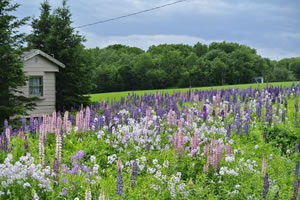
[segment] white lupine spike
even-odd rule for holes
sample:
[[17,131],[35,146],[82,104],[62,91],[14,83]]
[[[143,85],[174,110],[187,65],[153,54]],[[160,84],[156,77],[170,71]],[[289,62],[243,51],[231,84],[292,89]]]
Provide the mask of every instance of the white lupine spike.
[[90,187],[88,186],[85,193],[85,200],[91,200],[92,198]]
[[60,134],[56,134],[56,158],[58,159],[59,163],[61,162],[61,158],[62,144],[62,139]]
[[102,190],[99,195],[99,200],[105,200],[105,198],[104,191]]

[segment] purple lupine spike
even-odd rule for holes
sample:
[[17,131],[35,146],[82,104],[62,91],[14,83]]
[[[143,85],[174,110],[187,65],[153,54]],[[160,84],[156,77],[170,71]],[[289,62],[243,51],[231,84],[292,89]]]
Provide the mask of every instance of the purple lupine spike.
[[57,158],[55,158],[54,163],[53,170],[55,174],[58,174],[59,172],[59,162]]
[[25,136],[24,141],[25,139],[24,144],[24,148],[26,152],[25,154],[29,152],[29,150],[28,139],[26,135]]
[[263,198],[266,199],[267,194],[269,190],[269,186],[268,173],[267,173],[264,178],[264,185],[263,194]]
[[282,114],[282,121],[285,125],[285,111],[286,113],[285,109],[283,109]]
[[299,185],[299,180],[297,177],[294,184],[294,188],[292,200],[297,200]]
[[294,174],[295,178],[297,178],[299,174],[299,161],[297,161],[295,168],[295,173]]
[[4,122],[4,131],[7,127],[8,129],[8,120],[5,119]]
[[131,187],[134,188],[136,183],[136,179],[138,168],[138,166],[136,160],[134,160],[133,165],[132,174],[131,183]]
[[35,129],[34,124],[34,119],[32,115],[30,118],[30,125],[29,126],[30,132],[32,135],[35,131],[34,127]]
[[295,153],[297,153],[299,149],[299,143],[297,142],[295,146]]
[[240,117],[237,113],[236,127],[236,134],[238,135],[240,133],[241,127]]
[[26,118],[23,118],[22,121],[22,128],[24,133],[26,133]]
[[229,124],[227,130],[226,136],[227,140],[229,140],[231,136],[231,124]]
[[265,131],[263,137],[264,142],[267,142],[267,136]]
[[121,169],[118,170],[117,181],[117,187],[116,194],[122,195],[123,191],[123,178]]

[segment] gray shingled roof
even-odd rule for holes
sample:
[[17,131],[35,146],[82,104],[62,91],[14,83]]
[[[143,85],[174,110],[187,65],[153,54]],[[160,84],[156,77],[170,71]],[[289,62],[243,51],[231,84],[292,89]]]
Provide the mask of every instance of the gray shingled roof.
[[56,59],[49,55],[38,49],[32,49],[32,50],[25,52],[22,54],[23,61],[25,61],[37,55],[40,55],[52,62],[63,68],[65,68],[65,65]]

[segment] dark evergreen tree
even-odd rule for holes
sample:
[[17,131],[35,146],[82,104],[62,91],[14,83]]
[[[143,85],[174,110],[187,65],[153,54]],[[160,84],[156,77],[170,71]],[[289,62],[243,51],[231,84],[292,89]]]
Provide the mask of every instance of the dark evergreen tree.
[[48,1],[49,0],[45,0],[45,1],[41,3],[41,13],[39,19],[33,19],[32,23],[31,25],[33,29],[32,34],[31,34],[27,37],[28,45],[31,48],[35,49],[39,49],[45,52],[48,52],[47,45],[45,45],[45,41],[46,41],[49,35],[51,27],[51,7]]
[[22,53],[22,45],[24,41],[24,34],[18,32],[18,28],[25,24],[28,18],[24,18],[19,21],[15,16],[9,13],[16,11],[20,4],[12,4],[10,0],[1,0],[0,3],[0,127],[4,126],[2,122],[12,116],[26,114],[27,109],[32,109],[34,106],[34,104],[30,102],[34,99],[28,98],[22,95],[21,91],[18,91],[18,87],[25,85],[27,78],[23,71]]
[[[64,107],[69,108],[74,105],[87,104],[89,103],[89,97],[84,95],[85,94],[89,93],[94,86],[93,79],[94,74],[92,66],[85,56],[83,42],[86,40],[72,27],[71,14],[66,0],[63,0],[62,7],[55,9],[53,13],[49,15],[48,13],[50,8],[46,0],[42,5],[41,10],[41,15],[40,19],[35,19],[33,22],[33,32],[29,38],[32,46],[40,48],[50,55],[53,55],[56,59],[65,64],[65,69],[60,69],[60,72],[56,74],[56,101],[57,109],[60,110]],[[50,23],[49,28],[44,24]]]

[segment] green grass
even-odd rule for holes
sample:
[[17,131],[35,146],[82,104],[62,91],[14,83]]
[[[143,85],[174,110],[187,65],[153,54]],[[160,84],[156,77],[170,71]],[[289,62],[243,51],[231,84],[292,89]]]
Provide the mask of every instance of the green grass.
[[[118,101],[123,97],[127,97],[128,93],[132,93],[133,92],[139,96],[143,95],[146,93],[150,93],[152,94],[156,92],[156,91],[161,92],[168,93],[172,95],[174,91],[187,91],[190,89],[188,88],[175,88],[171,89],[167,89],[149,90],[129,91],[115,92],[106,93],[90,94],[89,95],[92,102],[97,102],[104,99],[107,100],[107,99],[112,100]],[[197,89],[198,90],[202,90],[219,89],[217,90],[224,88],[224,89],[231,88],[235,88],[245,89],[250,87],[254,88],[253,89],[258,87],[262,88],[266,87],[266,83],[261,84],[251,83],[253,84],[248,84],[230,85],[216,86],[210,87],[212,86],[204,87],[198,87],[192,88],[193,90]],[[276,86],[289,87],[291,86],[293,82],[272,82],[274,83],[269,83],[269,87],[271,85]],[[295,81],[295,84],[300,84],[300,81]]]

